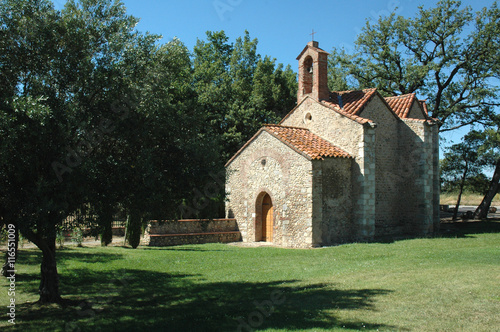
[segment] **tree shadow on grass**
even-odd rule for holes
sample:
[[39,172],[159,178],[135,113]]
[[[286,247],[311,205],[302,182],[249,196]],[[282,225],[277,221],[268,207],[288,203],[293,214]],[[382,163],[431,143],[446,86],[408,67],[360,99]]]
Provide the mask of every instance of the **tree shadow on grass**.
[[30,305],[26,304],[18,305],[18,316],[16,328],[25,331],[118,331],[248,331],[269,328],[297,331],[308,329],[331,329],[337,327],[349,329],[401,329],[397,327],[358,321],[344,321],[336,316],[337,310],[374,310],[376,298],[387,294],[392,291],[381,289],[355,289],[351,290],[339,289],[332,284],[316,284],[299,287],[300,281],[294,280],[263,282],[208,282],[199,275],[177,274],[128,269],[111,272],[97,272],[87,269],[71,270],[71,279],[65,278],[62,288],[64,292],[63,297],[71,301],[67,307]]
[[[33,297],[38,298],[38,290],[40,282],[40,267],[42,259],[42,254],[40,250],[36,249],[21,249],[18,253],[17,263],[37,267],[27,271],[23,269],[17,269],[15,277],[16,287],[17,291],[26,294],[31,294]],[[57,264],[60,276],[61,278],[61,271],[66,269],[66,262],[73,260],[75,261],[87,263],[108,263],[116,260],[123,259],[124,255],[113,253],[84,252],[74,248],[66,248],[63,250],[57,252]],[[61,284],[60,289],[64,291],[66,280],[71,280],[71,278],[67,278],[63,275],[60,281]],[[81,280],[80,275],[77,280]]]
[[[485,234],[500,233],[500,218],[489,218],[491,219],[480,221],[475,220],[473,221],[467,221],[447,222],[441,223],[439,231],[432,235],[433,238],[475,238],[474,234]],[[399,236],[390,236],[378,237],[373,241],[367,241],[373,243],[377,243],[388,244],[400,241],[423,238],[421,236],[411,235],[403,235]]]
[[198,245],[192,247],[188,245],[178,245],[180,246],[160,247],[143,247],[140,249],[147,251],[153,251],[157,250],[164,251],[173,251],[180,252],[178,251],[195,252],[222,252],[225,250],[210,249],[206,249]]
[[440,230],[436,237],[441,238],[467,238],[474,237],[473,234],[485,234],[500,233],[500,219],[496,218],[497,219],[491,219],[480,221],[470,221],[447,223],[442,223],[440,226]]
[[[57,250],[56,257],[58,265],[64,265],[66,261],[77,260],[80,262],[85,263],[109,262],[122,259],[125,255],[113,253],[99,253],[94,252],[90,253],[81,251],[76,248],[72,248],[66,247],[66,248]],[[20,264],[33,265],[41,265],[42,253],[39,249],[24,249],[20,248],[18,252],[19,255],[17,260]]]

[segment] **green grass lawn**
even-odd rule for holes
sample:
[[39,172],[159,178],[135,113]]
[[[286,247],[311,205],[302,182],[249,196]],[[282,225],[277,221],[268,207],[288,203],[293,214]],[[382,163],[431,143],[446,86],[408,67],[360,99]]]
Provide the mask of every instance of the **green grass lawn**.
[[[16,281],[16,329],[24,331],[209,331],[355,331],[500,331],[500,222],[477,224],[465,224],[459,229],[453,229],[440,238],[404,240],[391,243],[352,244],[335,247],[309,250],[282,249],[269,247],[245,248],[220,244],[198,245],[163,248],[140,247],[135,250],[121,247],[67,248],[58,252],[61,291],[64,298],[74,300],[74,304],[65,308],[54,305],[43,307],[30,303],[37,300],[40,254],[38,250],[23,250],[17,266],[19,276]],[[0,299],[4,312],[0,330],[7,326],[7,282],[3,278]]]

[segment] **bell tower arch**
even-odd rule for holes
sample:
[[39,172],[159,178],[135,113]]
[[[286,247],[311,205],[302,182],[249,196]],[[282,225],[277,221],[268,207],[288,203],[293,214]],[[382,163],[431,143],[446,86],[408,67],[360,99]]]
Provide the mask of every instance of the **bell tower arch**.
[[328,78],[328,53],[319,48],[319,43],[311,40],[297,58],[299,62],[299,79],[297,99],[297,103],[301,102],[304,97],[309,96],[319,101],[329,99]]

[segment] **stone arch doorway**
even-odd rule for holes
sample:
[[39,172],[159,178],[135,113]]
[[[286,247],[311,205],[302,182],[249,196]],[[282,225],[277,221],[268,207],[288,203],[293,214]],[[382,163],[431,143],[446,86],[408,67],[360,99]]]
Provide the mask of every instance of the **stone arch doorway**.
[[274,224],[273,215],[273,204],[270,195],[266,193],[262,199],[261,212],[262,210],[262,236],[261,240],[265,242],[272,242],[273,238],[273,228]]

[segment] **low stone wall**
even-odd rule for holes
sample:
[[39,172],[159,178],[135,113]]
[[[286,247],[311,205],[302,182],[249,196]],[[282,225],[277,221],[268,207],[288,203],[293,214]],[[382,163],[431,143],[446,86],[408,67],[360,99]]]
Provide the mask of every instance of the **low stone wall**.
[[182,234],[150,235],[149,246],[171,246],[193,244],[218,243],[224,243],[237,242],[241,241],[241,235],[239,231],[235,231],[231,232],[224,232],[204,233]]
[[215,219],[211,220],[199,219],[184,219],[186,220],[170,221],[150,221],[149,228],[149,234],[175,234],[198,233],[223,232],[230,231],[237,231],[238,229],[235,219]]
[[241,236],[235,219],[216,219],[212,220],[196,219],[187,219],[189,220],[167,221],[150,221],[143,242],[150,246],[169,246],[191,244],[216,243],[224,243],[241,241]]

